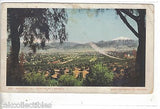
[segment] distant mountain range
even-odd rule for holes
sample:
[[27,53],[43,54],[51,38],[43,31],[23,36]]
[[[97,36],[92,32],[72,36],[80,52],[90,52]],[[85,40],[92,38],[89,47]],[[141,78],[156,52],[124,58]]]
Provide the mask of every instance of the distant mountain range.
[[46,44],[46,47],[44,48],[48,49],[52,48],[57,49],[62,49],[66,50],[71,49],[91,49],[92,47],[88,44],[90,43],[81,44],[73,42],[65,42],[61,44],[58,42],[52,42],[54,43]]
[[61,44],[57,42],[49,43],[46,45],[46,49],[50,49],[52,48],[57,49],[61,49],[65,50],[74,49],[78,50],[81,49],[93,49],[91,45],[90,44],[90,43],[94,43],[96,45],[101,48],[106,48],[106,49],[108,48],[113,49],[111,48],[119,50],[117,49],[120,49],[128,50],[129,49],[136,49],[138,46],[138,41],[136,40],[131,39],[123,37],[119,37],[119,38],[114,39],[110,41],[102,41],[104,40],[97,42],[92,42],[81,44],[73,42],[65,42],[62,44]]
[[107,48],[123,49],[131,49],[129,48],[133,49],[131,48],[137,48],[138,46],[138,40],[128,39],[130,38],[119,37],[121,38],[117,38],[110,41],[100,41],[96,43],[94,43],[98,46],[104,48],[102,47]]
[[[97,47],[102,49],[105,50],[110,51],[108,50],[114,51],[114,50],[118,51],[121,50],[125,51],[126,50],[130,50],[137,49],[138,45],[138,40],[134,40],[129,38],[124,37],[120,37],[115,39],[114,39],[110,41],[102,41],[104,40],[97,42],[90,42],[82,44],[74,42],[65,42],[61,44],[58,42],[54,42],[46,43],[45,50],[38,50],[38,52],[54,52],[59,51],[57,52],[61,51],[59,52],[68,51],[86,51],[90,50],[90,51],[94,50],[93,46],[91,46],[91,43],[97,46]],[[30,48],[26,47],[25,48],[22,42],[21,45],[21,51],[25,52],[29,52],[31,51]],[[8,46],[8,52],[9,50],[9,44]]]

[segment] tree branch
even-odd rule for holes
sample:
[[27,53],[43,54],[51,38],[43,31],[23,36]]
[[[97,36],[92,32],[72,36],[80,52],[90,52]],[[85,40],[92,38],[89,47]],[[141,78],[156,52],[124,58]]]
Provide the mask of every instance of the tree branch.
[[136,21],[138,20],[138,17],[134,15],[128,11],[124,9],[120,9],[120,11],[127,15],[131,18]]
[[122,20],[130,30],[134,33],[137,38],[139,38],[139,35],[135,30],[128,22],[127,20],[120,11],[121,10],[116,9],[117,13],[120,17]]

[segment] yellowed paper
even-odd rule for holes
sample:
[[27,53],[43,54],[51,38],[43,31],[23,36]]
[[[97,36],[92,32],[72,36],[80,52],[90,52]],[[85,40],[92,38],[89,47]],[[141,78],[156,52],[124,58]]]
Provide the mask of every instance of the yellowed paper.
[[[142,4],[65,4],[45,3],[3,3],[2,5],[1,18],[1,38],[0,42],[1,46],[1,75],[1,91],[4,92],[18,92],[16,93],[22,92],[26,92],[24,93],[31,92],[36,93],[40,92],[49,93],[53,92],[56,93],[104,93],[119,94],[123,93],[124,94],[145,94],[152,93],[153,91],[153,81],[154,81],[153,77],[154,73],[153,68],[153,59],[154,57],[153,50],[154,41],[153,43],[154,35],[154,9],[153,5],[146,4],[140,5]],[[7,31],[7,9],[9,9],[10,8],[45,8],[72,9],[70,10],[77,9],[81,9],[79,10],[87,9],[91,9],[89,10],[96,9],[113,9],[111,10],[118,9],[145,9],[146,11],[146,43],[145,64],[145,86],[140,87],[138,86],[112,86],[114,85],[106,86],[56,86],[7,86],[7,40],[8,36]],[[115,59],[119,60],[119,58],[115,56],[111,56],[103,52],[103,50],[92,43],[90,43],[90,45],[95,51],[111,58],[115,58]],[[76,19],[72,19],[73,22],[76,22]],[[90,13],[87,15],[92,16]],[[69,37],[68,40],[70,40]]]

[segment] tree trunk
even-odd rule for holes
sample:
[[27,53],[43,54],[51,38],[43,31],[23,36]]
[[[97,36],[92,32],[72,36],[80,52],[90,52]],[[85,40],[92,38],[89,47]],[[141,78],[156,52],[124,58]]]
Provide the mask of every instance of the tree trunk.
[[136,64],[136,69],[135,69],[137,74],[137,78],[136,83],[137,86],[145,86],[145,51],[146,39],[146,35],[145,20],[145,10],[139,10],[139,21],[137,22],[138,26],[139,40],[139,45],[137,49]]
[[137,81],[136,85],[139,86],[145,86],[145,39],[143,38],[141,39],[139,39],[139,45],[137,50],[136,63],[136,70],[137,78],[136,83]]
[[11,46],[11,51],[9,59],[7,65],[8,69],[7,67],[7,85],[11,86],[20,84],[20,78],[21,78],[19,70],[19,59],[20,43],[20,38],[19,34],[20,35],[18,31],[19,23],[18,19],[14,17],[13,16],[10,20],[10,30]]
[[11,35],[10,33],[11,37],[11,55],[12,65],[15,66],[19,63],[19,57],[18,59],[20,48],[20,37],[18,32],[18,28],[20,24],[18,24],[18,20],[16,18],[14,19],[13,17],[10,27]]

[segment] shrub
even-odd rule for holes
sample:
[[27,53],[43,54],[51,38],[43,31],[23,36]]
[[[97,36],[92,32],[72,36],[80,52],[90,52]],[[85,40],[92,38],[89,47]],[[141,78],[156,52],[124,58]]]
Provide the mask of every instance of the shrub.
[[109,71],[107,67],[105,67],[101,64],[97,64],[91,67],[89,72],[91,72],[86,75],[86,79],[84,81],[84,85],[91,86],[108,86],[112,85],[113,78],[114,76],[113,72]]
[[75,77],[74,79],[74,76],[70,75],[64,75],[60,76],[60,78],[58,80],[60,86],[78,86],[82,85],[82,81],[78,81]]
[[58,81],[54,79],[48,79],[46,83],[47,83],[47,86],[58,86]]
[[23,80],[24,78],[25,85],[34,86],[53,86],[58,85],[58,82],[54,79],[46,79],[43,73],[39,73],[34,72],[30,73],[25,74]]

